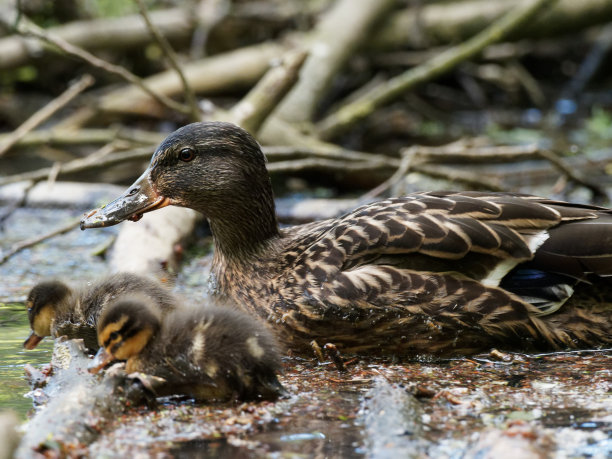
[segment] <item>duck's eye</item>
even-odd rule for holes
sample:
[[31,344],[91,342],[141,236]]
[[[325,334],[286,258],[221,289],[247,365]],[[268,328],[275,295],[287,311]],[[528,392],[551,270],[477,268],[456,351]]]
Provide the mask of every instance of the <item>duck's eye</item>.
[[195,151],[191,148],[185,148],[180,151],[178,156],[180,160],[184,162],[188,162],[194,159],[195,155]]

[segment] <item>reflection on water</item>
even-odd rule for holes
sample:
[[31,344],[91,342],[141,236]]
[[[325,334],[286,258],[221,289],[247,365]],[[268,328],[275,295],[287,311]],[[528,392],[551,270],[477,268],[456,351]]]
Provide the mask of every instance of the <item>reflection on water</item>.
[[47,338],[40,343],[36,350],[28,351],[23,348],[23,341],[28,335],[30,330],[24,306],[20,305],[7,305],[0,303],[0,411],[11,409],[16,412],[23,420],[32,406],[32,401],[24,396],[30,389],[24,377],[24,364],[29,363],[36,366],[50,362],[53,345],[53,341]]

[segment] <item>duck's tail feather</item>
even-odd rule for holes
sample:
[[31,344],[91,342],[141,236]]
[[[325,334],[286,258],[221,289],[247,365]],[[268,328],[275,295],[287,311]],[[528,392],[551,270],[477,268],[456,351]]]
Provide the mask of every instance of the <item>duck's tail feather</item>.
[[536,252],[535,256],[530,265],[535,268],[544,271],[566,274],[577,279],[583,279],[585,275],[592,274],[602,277],[612,277],[612,214],[602,213],[598,218],[565,223],[548,231],[550,236]]

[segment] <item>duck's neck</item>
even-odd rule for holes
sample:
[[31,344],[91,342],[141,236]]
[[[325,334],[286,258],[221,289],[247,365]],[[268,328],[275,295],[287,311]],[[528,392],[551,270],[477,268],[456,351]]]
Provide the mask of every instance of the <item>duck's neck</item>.
[[207,214],[214,240],[215,248],[215,264],[242,266],[252,264],[253,259],[259,257],[270,247],[272,242],[279,237],[279,229],[276,217],[273,197],[271,191],[264,193],[254,193],[248,197],[243,195],[242,199],[237,199],[219,212],[211,212],[209,208]]

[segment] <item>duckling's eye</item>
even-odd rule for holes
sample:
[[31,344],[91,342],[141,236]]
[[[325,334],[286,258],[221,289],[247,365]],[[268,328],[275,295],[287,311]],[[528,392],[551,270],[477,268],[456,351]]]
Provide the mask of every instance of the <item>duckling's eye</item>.
[[188,162],[194,159],[195,155],[195,151],[191,148],[185,148],[180,151],[178,156],[180,160],[184,162]]

